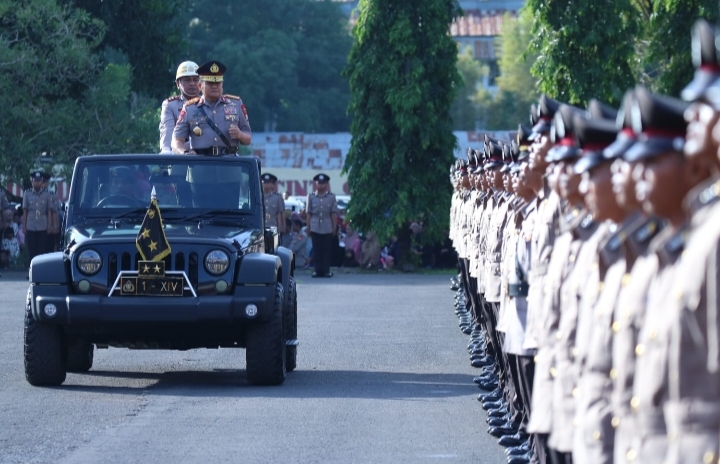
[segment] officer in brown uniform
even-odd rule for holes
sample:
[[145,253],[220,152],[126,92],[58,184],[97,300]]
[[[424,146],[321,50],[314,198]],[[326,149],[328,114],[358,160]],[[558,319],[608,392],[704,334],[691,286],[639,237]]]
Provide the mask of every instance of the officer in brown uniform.
[[[177,67],[175,83],[181,94],[167,98],[163,103],[161,109],[161,117],[159,126],[160,140],[160,153],[172,153],[171,145],[173,132],[181,111],[185,103],[189,100],[198,97],[200,89],[199,77],[197,73],[198,65],[191,61],[185,61]],[[186,143],[186,150],[189,150],[189,144]]]
[[666,463],[717,462],[720,454],[720,322],[718,311],[720,307],[717,297],[720,248],[720,178],[717,173],[719,140],[711,134],[716,131],[720,112],[720,90],[717,86],[720,69],[717,53],[718,36],[710,25],[701,20],[696,24],[693,35],[693,58],[697,69],[693,80],[682,92],[683,99],[694,102],[685,114],[689,123],[685,151],[686,160],[692,164],[709,162],[714,174],[688,194],[685,202],[687,214],[691,215],[690,232],[677,272],[683,278],[675,280],[670,301],[667,309],[672,319],[669,344],[669,399],[664,412],[670,438]]
[[264,173],[261,177],[264,197],[265,213],[265,223],[266,227],[276,227],[279,234],[285,233],[285,204],[282,195],[277,192],[277,177],[270,173]]
[[668,312],[668,303],[672,298],[673,282],[680,277],[675,265],[684,249],[686,230],[682,200],[692,187],[692,168],[682,155],[686,126],[683,115],[687,105],[677,100],[652,94],[645,88],[637,87],[633,104],[633,124],[639,140],[624,155],[625,160],[640,163],[636,171],[637,180],[636,193],[646,213],[658,216],[666,220],[669,225],[651,241],[646,273],[652,275],[648,288],[644,314],[635,349],[635,373],[633,385],[633,396],[630,401],[635,427],[630,432],[633,446],[626,454],[627,460],[643,463],[661,463],[666,455],[668,436],[663,410],[668,399],[668,345],[673,319]]
[[[211,156],[224,156],[237,154],[238,145],[250,145],[252,133],[247,118],[244,113],[242,102],[238,96],[223,94],[223,77],[227,67],[218,61],[211,61],[204,64],[197,69],[201,82],[202,97],[190,99],[186,102],[180,114],[173,133],[172,149],[174,153],[187,153]],[[190,150],[185,150],[185,143],[189,138]]]
[[[237,154],[239,144],[246,145],[250,144],[252,134],[239,97],[223,94],[223,78],[226,68],[221,62],[211,61],[199,67],[197,72],[201,80],[202,97],[192,99],[185,103],[173,133],[172,149],[174,153],[197,154],[211,157],[220,156],[233,156]],[[238,208],[241,168],[215,167],[204,165],[188,169],[187,180],[190,184],[195,207],[234,209]],[[186,150],[185,144],[189,136],[190,150]]]
[[24,192],[22,206],[23,210],[22,227],[28,250],[30,263],[35,256],[46,253],[47,249],[47,236],[51,228],[50,218],[52,217],[53,209],[55,205],[49,192],[43,188],[43,172],[36,171],[31,174],[32,187]]
[[337,220],[339,211],[335,195],[329,192],[329,176],[323,173],[319,173],[313,178],[315,185],[315,191],[307,197],[306,205],[307,211],[307,232],[311,235],[313,253],[314,271],[311,277],[333,277],[330,269],[332,238],[337,232]]
[[50,191],[49,188],[49,182],[52,176],[48,173],[43,173],[43,188],[49,192],[53,205],[48,217],[49,225],[47,238],[48,240],[46,250],[46,252],[52,252],[57,251],[59,244],[59,230],[60,226],[59,221],[59,214],[60,202],[57,194]]

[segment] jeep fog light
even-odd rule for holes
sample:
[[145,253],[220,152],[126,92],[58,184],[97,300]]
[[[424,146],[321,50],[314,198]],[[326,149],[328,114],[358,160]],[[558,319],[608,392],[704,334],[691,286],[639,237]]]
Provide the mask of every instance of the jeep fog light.
[[87,279],[83,279],[78,282],[77,286],[79,291],[83,293],[87,293],[90,289],[91,285],[89,281]]
[[224,251],[220,250],[211,250],[206,256],[204,261],[205,267],[208,272],[213,275],[218,275],[222,274],[228,270],[229,264],[229,256]]
[[86,250],[81,252],[77,260],[78,267],[81,272],[87,275],[93,275],[97,273],[101,268],[102,264],[102,260],[98,252],[91,250]]
[[227,290],[228,286],[228,283],[224,280],[218,280],[215,285],[216,291],[219,293],[223,293]]
[[44,313],[49,317],[54,317],[57,313],[57,309],[55,305],[51,303],[44,305]]
[[257,315],[258,309],[257,311],[257,306],[253,304],[246,305],[245,312],[248,317],[253,317]]

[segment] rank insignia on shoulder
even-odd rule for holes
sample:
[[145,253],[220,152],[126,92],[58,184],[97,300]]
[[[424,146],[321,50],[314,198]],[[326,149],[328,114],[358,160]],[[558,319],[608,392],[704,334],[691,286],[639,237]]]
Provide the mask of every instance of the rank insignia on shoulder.
[[228,98],[236,100],[240,100],[242,99],[238,96],[230,94],[227,94],[223,95],[227,98]]
[[166,102],[170,102],[179,100],[182,98],[178,95],[175,95],[170,97],[165,100]]
[[186,102],[184,106],[187,106],[195,104],[199,102],[200,101],[200,97],[194,97]]

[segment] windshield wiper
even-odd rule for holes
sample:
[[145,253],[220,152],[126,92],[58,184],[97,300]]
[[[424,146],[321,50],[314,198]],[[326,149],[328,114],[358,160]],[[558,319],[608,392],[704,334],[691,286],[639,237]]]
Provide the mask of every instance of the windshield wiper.
[[[233,215],[247,215],[252,213],[250,211],[238,210],[228,210],[226,209],[222,210],[219,209],[215,210],[211,210],[200,213],[194,215],[182,217],[177,221],[185,221],[190,222],[198,220],[202,220],[208,218],[212,216]],[[170,219],[174,221],[174,218]]]
[[123,219],[136,214],[141,213],[145,213],[147,210],[146,206],[142,208],[138,208],[134,209],[113,217],[110,220],[110,222],[116,222],[120,219]]

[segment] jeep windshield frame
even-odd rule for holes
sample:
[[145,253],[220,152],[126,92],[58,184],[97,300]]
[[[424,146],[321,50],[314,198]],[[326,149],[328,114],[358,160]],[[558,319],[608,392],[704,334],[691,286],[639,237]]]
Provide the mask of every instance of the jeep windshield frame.
[[79,157],[75,164],[68,202],[68,226],[81,222],[97,222],[106,218],[109,222],[142,220],[149,204],[153,189],[164,220],[168,222],[183,222],[190,218],[201,218],[209,222],[215,217],[222,218],[222,222],[233,221],[242,227],[263,228],[263,203],[260,179],[260,163],[256,157],[211,157],[187,155],[99,155]]

